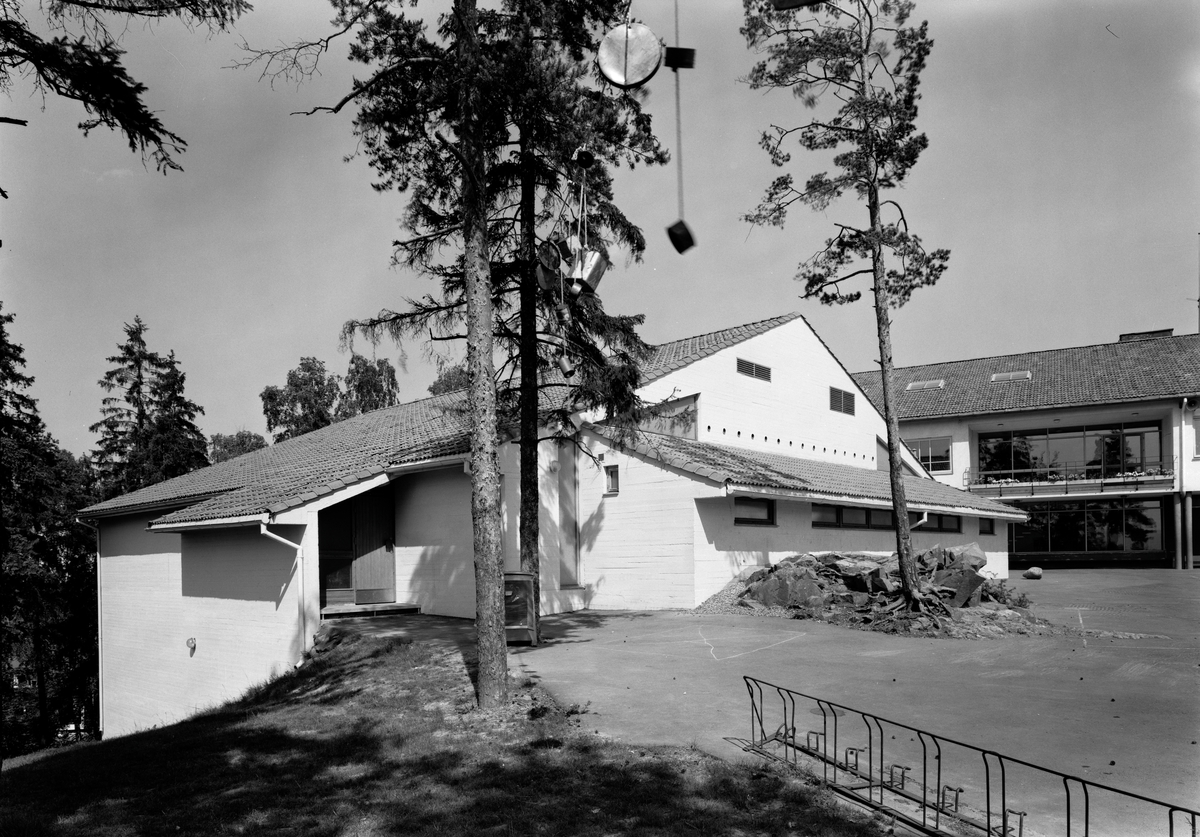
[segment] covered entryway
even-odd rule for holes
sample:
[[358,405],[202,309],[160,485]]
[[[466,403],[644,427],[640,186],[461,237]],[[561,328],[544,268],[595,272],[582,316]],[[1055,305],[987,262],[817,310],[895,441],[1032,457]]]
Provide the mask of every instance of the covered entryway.
[[323,613],[349,606],[394,603],[396,597],[394,540],[395,508],[393,488],[389,483],[318,512],[321,608]]

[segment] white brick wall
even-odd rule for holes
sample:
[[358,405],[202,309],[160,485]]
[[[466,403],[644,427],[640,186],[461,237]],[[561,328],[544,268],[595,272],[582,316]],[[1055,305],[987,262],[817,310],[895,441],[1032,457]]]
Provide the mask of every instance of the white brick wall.
[[[149,517],[141,516],[101,522],[101,586],[103,638],[103,679],[102,726],[108,737],[174,721],[232,698],[296,663],[302,657],[302,639],[298,616],[294,550],[263,537],[253,527],[176,535],[145,532]],[[303,527],[279,527],[279,534],[299,542]],[[197,642],[193,653],[185,644],[190,637]]]

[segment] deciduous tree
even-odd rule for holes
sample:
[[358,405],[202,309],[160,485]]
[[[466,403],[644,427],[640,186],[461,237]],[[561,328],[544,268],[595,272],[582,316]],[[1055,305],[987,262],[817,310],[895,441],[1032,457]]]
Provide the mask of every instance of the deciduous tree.
[[303,357],[297,367],[289,371],[285,387],[269,385],[260,394],[268,430],[276,443],[332,424],[336,419],[336,406],[341,393],[338,376],[328,373],[323,362],[314,357]]
[[234,434],[213,434],[210,439],[209,458],[213,465],[263,448],[267,446],[266,440],[259,434],[244,429],[238,431]]
[[791,162],[789,142],[811,151],[835,151],[833,172],[813,173],[801,187],[788,172],[773,180],[759,206],[746,217],[752,223],[782,226],[789,208],[798,203],[823,212],[847,192],[866,205],[865,224],[836,224],[838,231],[815,255],[801,263],[797,278],[804,283],[804,295],[828,304],[852,303],[862,292],[844,289],[855,277],[865,277],[873,292],[883,386],[884,415],[887,426],[890,479],[903,590],[911,608],[920,609],[926,601],[919,588],[913,553],[901,459],[901,440],[894,405],[890,309],[902,306],[916,289],[936,283],[947,267],[949,250],[926,250],[920,238],[911,232],[901,205],[883,194],[904,182],[929,140],[916,130],[919,77],[933,44],[925,21],[916,27],[908,23],[915,4],[909,0],[836,0],[811,9],[779,11],[770,0],[746,0],[743,33],[750,47],[766,55],[748,75],[752,89],[784,89],[818,113],[811,119],[796,126],[774,125],[762,134],[761,145],[780,168]]
[[360,354],[352,354],[344,381],[345,391],[339,402],[337,412],[340,419],[395,405],[398,401],[398,385],[395,368],[387,358],[380,358],[369,360]]

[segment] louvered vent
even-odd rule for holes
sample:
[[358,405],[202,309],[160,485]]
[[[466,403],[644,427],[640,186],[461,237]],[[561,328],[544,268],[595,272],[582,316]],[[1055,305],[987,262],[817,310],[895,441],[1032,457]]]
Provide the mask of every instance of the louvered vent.
[[840,412],[850,415],[855,415],[855,397],[853,393],[847,392],[830,386],[830,410]]
[[944,379],[936,379],[938,380],[917,381],[909,383],[906,387],[906,391],[918,391],[942,389],[945,384]]
[[1005,382],[1027,380],[1031,380],[1031,372],[1027,370],[1019,371],[996,373],[991,376],[991,382]]
[[769,382],[771,379],[771,371],[770,367],[757,364],[743,359],[737,358],[737,371],[742,374],[757,378]]

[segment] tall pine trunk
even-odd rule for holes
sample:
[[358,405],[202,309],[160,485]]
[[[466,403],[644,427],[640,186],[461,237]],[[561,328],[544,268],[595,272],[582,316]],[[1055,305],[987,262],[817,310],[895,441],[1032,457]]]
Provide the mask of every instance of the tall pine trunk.
[[508,681],[504,618],[503,551],[501,532],[500,477],[496,450],[497,438],[496,397],[493,357],[493,313],[487,233],[486,147],[481,110],[482,85],[475,0],[455,0],[455,13],[459,24],[458,53],[462,75],[460,96],[461,122],[457,129],[462,159],[462,214],[467,315],[467,364],[470,377],[469,393],[473,538],[476,592],[476,624],[478,659],[477,688],[478,706],[484,710],[507,703]]
[[[893,406],[893,365],[890,331],[889,300],[882,244],[881,202],[874,172],[871,172],[867,197],[871,234],[873,238],[871,253],[873,288],[882,381],[884,417],[886,425],[890,484],[895,522],[896,544],[903,593],[910,608],[916,609],[922,599],[912,545],[905,486],[903,480],[901,444],[898,422]],[[872,27],[865,21],[861,24],[862,42],[859,63],[863,97],[869,101],[872,97],[868,64],[870,54]]]
[[527,123],[521,127],[520,144],[521,178],[520,213],[521,227],[520,343],[519,347],[520,369],[519,397],[520,407],[520,509],[519,532],[521,569],[533,575],[534,636],[540,638],[540,552],[539,535],[540,495],[538,457],[539,420],[538,414],[537,309],[536,256],[536,192],[535,171],[530,130]]

